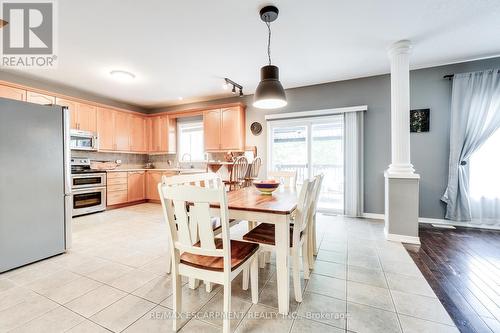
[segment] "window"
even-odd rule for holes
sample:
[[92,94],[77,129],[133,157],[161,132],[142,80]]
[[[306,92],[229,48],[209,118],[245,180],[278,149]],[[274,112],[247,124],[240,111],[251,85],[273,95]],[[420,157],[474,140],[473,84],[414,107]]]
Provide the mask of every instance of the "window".
[[[194,120],[186,120],[178,121],[177,129],[178,131],[178,158],[183,161],[183,157],[189,154],[191,158],[191,161],[200,161],[204,160],[204,144],[203,121],[198,119]],[[185,157],[184,160],[189,159],[188,157]]]
[[498,148],[500,145],[500,130],[498,130],[470,157],[470,197],[477,200],[482,198],[487,199],[500,199],[500,174],[498,167],[500,164],[500,155],[498,152]]

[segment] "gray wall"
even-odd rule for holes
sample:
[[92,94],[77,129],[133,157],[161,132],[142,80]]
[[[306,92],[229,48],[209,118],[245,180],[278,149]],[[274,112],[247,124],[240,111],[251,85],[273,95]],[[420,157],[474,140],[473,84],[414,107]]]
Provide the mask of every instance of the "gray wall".
[[[151,113],[180,110],[190,108],[204,107],[216,104],[243,101],[247,106],[247,145],[257,145],[259,155],[266,157],[266,135],[265,131],[259,136],[253,136],[248,129],[251,122],[258,121],[265,125],[264,115],[272,113],[303,111],[367,104],[369,108],[365,116],[365,135],[364,139],[365,163],[364,177],[365,181],[365,212],[384,214],[384,180],[383,173],[390,163],[390,75],[370,77],[291,89],[287,90],[288,106],[275,112],[252,108],[251,104],[253,96],[238,97],[169,107],[151,110]],[[446,186],[448,169],[450,101],[451,97],[451,81],[443,79],[442,75],[500,67],[500,58],[484,60],[437,67],[412,71],[410,76],[411,84],[411,108],[431,108],[430,133],[411,133],[411,157],[416,170],[421,176],[420,189],[420,216],[430,218],[444,218],[444,205],[439,200]]]
[[83,90],[71,87],[69,82],[68,85],[63,85],[22,75],[0,70],[0,80],[19,84],[34,88],[36,88],[68,96],[87,100],[129,110],[146,113],[147,109],[139,106],[133,105],[115,100],[114,99],[91,93]]

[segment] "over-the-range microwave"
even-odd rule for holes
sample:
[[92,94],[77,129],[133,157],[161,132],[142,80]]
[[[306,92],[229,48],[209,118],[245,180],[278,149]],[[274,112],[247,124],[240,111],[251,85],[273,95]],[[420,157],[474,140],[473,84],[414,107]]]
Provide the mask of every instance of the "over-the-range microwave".
[[96,133],[88,131],[76,130],[70,130],[70,146],[71,150],[97,151],[99,147],[98,137]]

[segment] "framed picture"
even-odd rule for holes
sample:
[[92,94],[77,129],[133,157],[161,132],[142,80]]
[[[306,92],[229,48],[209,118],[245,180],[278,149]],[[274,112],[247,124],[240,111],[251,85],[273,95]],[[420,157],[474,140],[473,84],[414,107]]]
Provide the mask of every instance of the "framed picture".
[[430,109],[418,109],[414,110],[410,110],[410,132],[428,132],[430,127]]

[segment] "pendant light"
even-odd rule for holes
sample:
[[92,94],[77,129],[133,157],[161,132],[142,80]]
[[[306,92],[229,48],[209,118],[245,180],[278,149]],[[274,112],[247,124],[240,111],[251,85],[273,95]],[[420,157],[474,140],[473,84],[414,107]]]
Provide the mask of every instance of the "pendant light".
[[283,107],[287,105],[286,95],[283,87],[279,79],[279,68],[271,64],[271,32],[270,23],[277,19],[279,11],[275,6],[265,6],[260,11],[260,17],[266,24],[268,28],[268,65],[261,67],[261,80],[255,92],[253,106],[257,108],[268,109],[274,109]]

